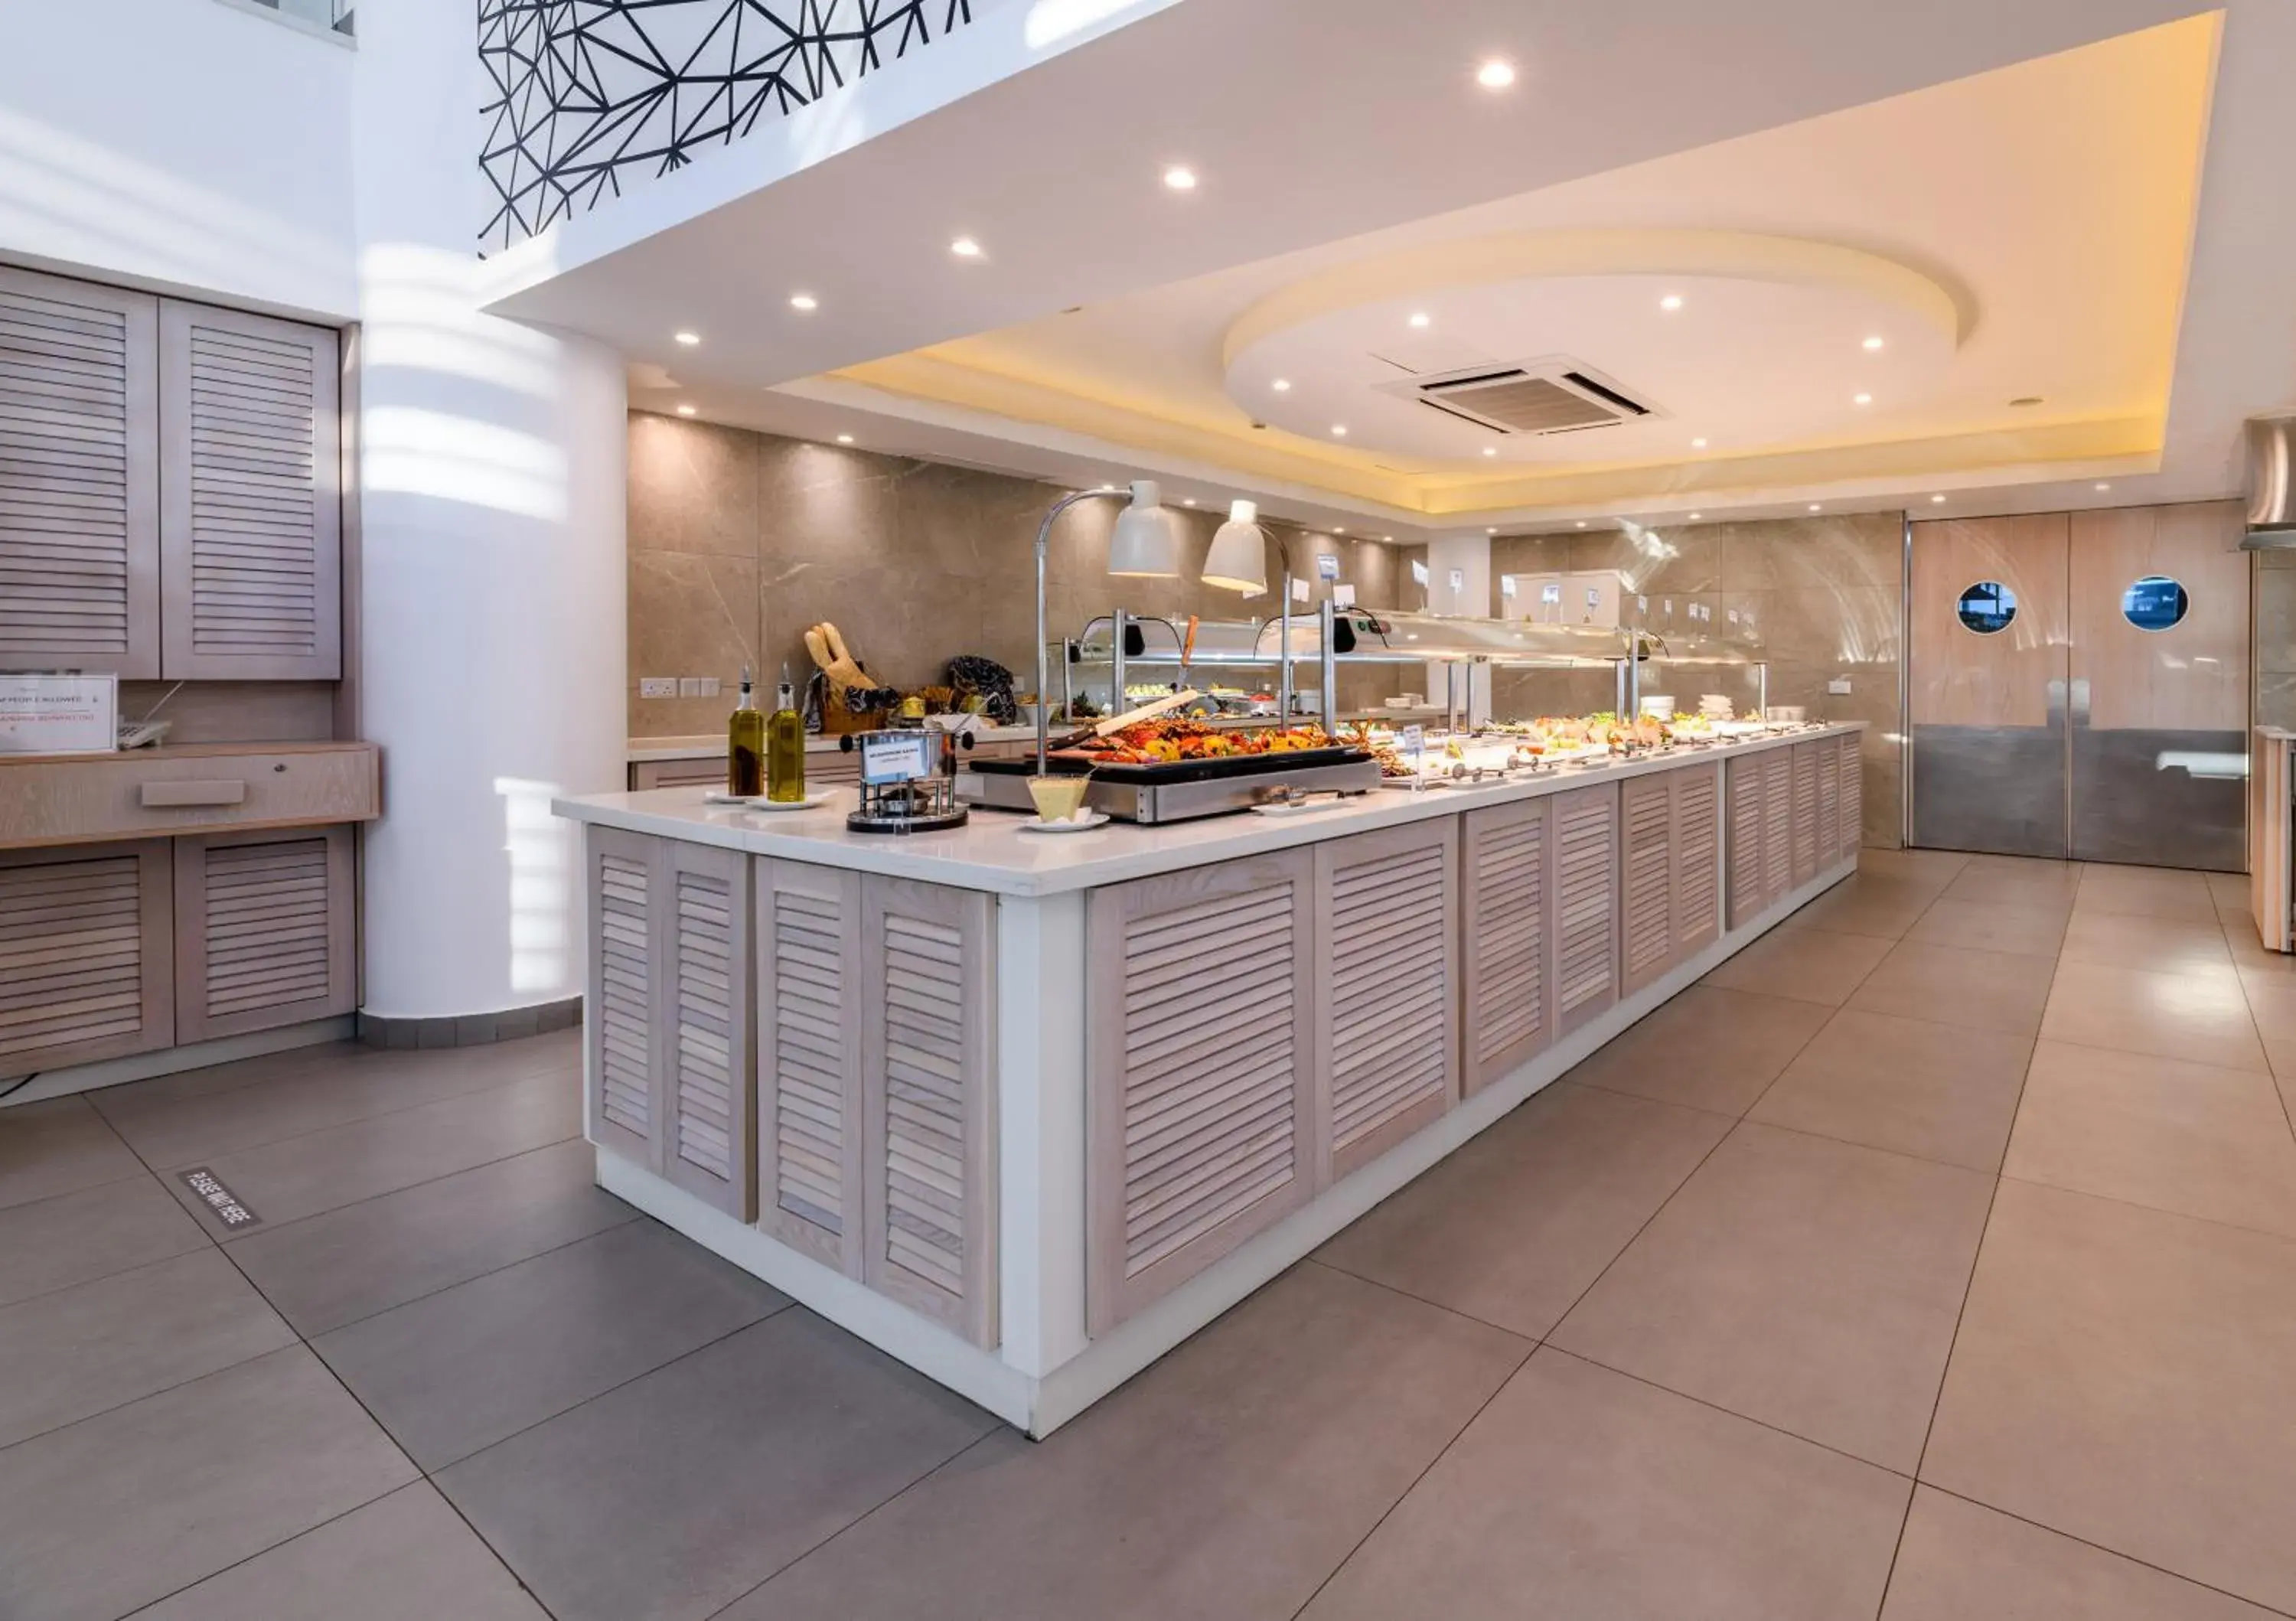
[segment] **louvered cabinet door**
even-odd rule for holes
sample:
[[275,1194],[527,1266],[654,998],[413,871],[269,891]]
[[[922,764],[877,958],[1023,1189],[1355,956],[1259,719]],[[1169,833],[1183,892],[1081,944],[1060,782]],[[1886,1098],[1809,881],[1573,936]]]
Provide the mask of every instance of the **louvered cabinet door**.
[[1300,848],[1091,890],[1086,913],[1087,1322],[1095,1336],[1115,1326],[1302,1204],[1314,1181],[1312,857]]
[[1797,743],[1792,746],[1792,879],[1797,888],[1814,878],[1818,868],[1819,789],[1818,782],[1818,756],[1822,744]]
[[175,1042],[171,865],[172,849],[167,839],[0,853],[0,1079],[165,1047]]
[[340,827],[182,837],[175,850],[177,1039],[184,1043],[279,1027],[348,1012],[356,1006],[354,870],[351,829]]
[[1662,975],[1673,962],[1675,928],[1672,911],[1674,869],[1672,845],[1673,801],[1670,770],[1628,779],[1620,785],[1622,848],[1620,862],[1622,989],[1630,994]]
[[168,299],[160,309],[160,545],[164,603],[161,673],[166,678],[335,680],[341,675],[338,337],[332,331]]
[[1853,733],[1838,740],[1841,804],[1839,859],[1855,862],[1862,847],[1863,816],[1863,762],[1862,734]]
[[1840,751],[1834,739],[1810,745],[1816,777],[1816,828],[1814,868],[1828,869],[1837,863],[1841,842]]
[[1620,994],[1620,794],[1617,783],[1562,791],[1553,796],[1554,839],[1549,888],[1554,896],[1554,937],[1556,1034],[1563,1035],[1614,1003]]
[[1734,930],[1757,917],[1765,907],[1763,789],[1764,758],[1759,755],[1725,762],[1724,795],[1726,825],[1727,923]]
[[1463,1085],[1469,1094],[1505,1076],[1548,1044],[1554,1036],[1551,860],[1554,798],[1543,797],[1469,811],[1460,820],[1463,838],[1461,892]]
[[758,858],[756,872],[758,1224],[767,1233],[857,1280],[863,1273],[865,1182],[860,1018],[862,883],[860,874],[793,862]]
[[625,831],[592,825],[584,829],[590,951],[585,1014],[590,1140],[657,1174],[661,1170],[656,1003],[660,968],[656,918],[660,889],[655,878],[657,840]]
[[995,1063],[990,1022],[994,1015],[995,902],[984,893],[870,875],[862,879],[862,1003],[865,1183],[864,1282],[986,1347],[997,1341]]
[[0,671],[41,671],[67,668],[144,679],[160,675],[156,328],[159,301],[152,297],[0,266]]
[[1438,1118],[1458,1100],[1458,817],[1321,842],[1314,847],[1314,968],[1322,1003],[1315,1026],[1315,1072],[1322,1089],[1317,1102],[1320,1185],[1353,1170]]
[[1718,763],[1681,766],[1668,774],[1671,785],[1673,879],[1671,962],[1678,964],[1718,938],[1721,931],[1722,834],[1721,771]]
[[1770,749],[1760,757],[1763,769],[1763,899],[1765,908],[1781,902],[1795,888],[1793,870],[1792,806],[1793,788],[1792,745]]
[[750,934],[750,880],[747,856],[736,851],[674,840],[660,840],[653,879],[661,902],[656,919],[659,974],[654,1007],[660,1083],[663,1174],[674,1183],[742,1222],[755,1219],[755,1194]]

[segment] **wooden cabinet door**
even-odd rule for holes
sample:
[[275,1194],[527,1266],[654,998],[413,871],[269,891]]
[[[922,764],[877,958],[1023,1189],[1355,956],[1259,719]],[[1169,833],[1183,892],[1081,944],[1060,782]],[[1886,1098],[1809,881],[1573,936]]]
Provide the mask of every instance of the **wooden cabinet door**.
[[1087,1328],[1095,1336],[1111,1329],[1303,1203],[1315,1180],[1311,853],[1303,847],[1091,890],[1086,911]]
[[0,1079],[169,1046],[175,1039],[170,843],[153,840],[0,853]]
[[160,675],[166,678],[334,680],[341,676],[339,386],[336,332],[262,316],[167,299],[159,311],[160,535],[164,607]]
[[862,880],[858,873],[775,859],[757,859],[755,875],[759,1224],[767,1233],[857,1280],[862,1276],[865,1228],[862,1060],[860,1027]]
[[1674,879],[1671,771],[1629,778],[1620,785],[1622,850],[1620,861],[1622,989],[1630,994],[1661,976],[1673,962],[1672,892]]
[[1550,882],[1554,899],[1555,998],[1558,1035],[1564,1034],[1615,1003],[1620,995],[1620,785],[1611,782],[1554,794],[1554,864]]
[[1836,864],[1841,842],[1841,752],[1836,740],[1828,740],[1810,745],[1816,774],[1816,865],[1819,870],[1830,868]]
[[1315,973],[1321,1000],[1315,1028],[1315,1071],[1321,1084],[1318,1185],[1346,1175],[1443,1115],[1459,1096],[1457,817],[1447,817],[1314,845]]
[[862,1278],[873,1289],[942,1322],[980,1347],[994,1347],[998,1341],[995,1058],[990,1032],[995,1013],[995,901],[988,894],[868,874],[862,879],[861,1010],[865,1246]]
[[356,1005],[356,913],[351,829],[339,827],[189,836],[177,839],[174,856],[176,1038],[185,1043],[280,1027],[350,1012]]
[[1508,1073],[1546,1046],[1554,1037],[1552,839],[1554,798],[1550,796],[1468,811],[1461,820],[1464,842],[1461,880],[1464,1091],[1470,1094]]
[[1724,770],[1724,811],[1726,831],[1726,901],[1728,927],[1735,930],[1759,914],[1766,905],[1764,872],[1764,797],[1765,756],[1757,755],[1726,760]]
[[1796,888],[1813,880],[1819,867],[1818,839],[1820,815],[1819,755],[1828,745],[1801,741],[1792,745],[1792,880]]
[[1719,937],[1721,924],[1721,774],[1718,763],[1683,765],[1666,774],[1670,786],[1673,864],[1671,963],[1682,962]]
[[669,1181],[740,1221],[755,1216],[753,1036],[750,963],[750,896],[749,857],[736,851],[666,839],[657,841],[653,877],[661,901],[655,913],[657,1101],[662,1126],[661,1168]]
[[589,1140],[659,1175],[661,1170],[660,1104],[657,1097],[656,1003],[660,969],[656,916],[660,905],[654,839],[622,830],[590,825],[584,830],[589,943],[585,1026]]
[[1840,794],[1840,840],[1837,853],[1840,859],[1855,862],[1863,843],[1863,734],[1852,733],[1838,740]]
[[151,296],[0,266],[0,671],[69,669],[151,679],[161,674],[156,332],[159,301]]
[[1792,823],[1794,746],[1785,745],[1768,749],[1760,757],[1763,772],[1763,904],[1765,908],[1783,901],[1795,887]]

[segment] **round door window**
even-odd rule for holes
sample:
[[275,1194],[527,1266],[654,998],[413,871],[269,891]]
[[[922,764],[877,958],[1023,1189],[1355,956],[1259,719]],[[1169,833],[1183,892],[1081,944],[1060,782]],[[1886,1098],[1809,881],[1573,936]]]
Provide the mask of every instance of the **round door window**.
[[1961,623],[1976,634],[1992,634],[2005,629],[2013,621],[2018,610],[2015,594],[2010,587],[1997,581],[1981,581],[1964,589],[1956,609]]
[[2153,575],[2139,578],[2131,584],[2123,594],[2122,610],[2127,620],[2143,631],[2163,631],[2178,624],[2188,612],[2189,597],[2182,585],[2167,576]]

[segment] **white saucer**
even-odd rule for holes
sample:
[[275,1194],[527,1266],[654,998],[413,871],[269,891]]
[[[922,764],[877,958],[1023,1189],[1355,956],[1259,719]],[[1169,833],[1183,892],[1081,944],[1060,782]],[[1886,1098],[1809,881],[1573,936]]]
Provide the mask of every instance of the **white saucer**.
[[736,801],[745,808],[758,812],[783,813],[815,808],[828,803],[834,796],[832,790],[823,790],[808,794],[802,801],[777,802],[760,797]]
[[1020,831],[1050,835],[1082,832],[1107,824],[1111,819],[1107,814],[1091,810],[1082,821],[1066,820],[1050,823],[1032,819],[1020,823]]

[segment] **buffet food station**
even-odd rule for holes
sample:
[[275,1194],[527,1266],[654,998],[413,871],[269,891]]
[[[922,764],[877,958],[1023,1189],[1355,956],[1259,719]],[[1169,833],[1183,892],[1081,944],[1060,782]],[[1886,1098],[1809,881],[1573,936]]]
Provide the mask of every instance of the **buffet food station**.
[[[586,1125],[604,1187],[1035,1436],[1054,1429],[1857,866],[1862,727],[1635,716],[1634,711],[1414,736],[1338,721],[1295,738],[1188,747],[1212,728],[1181,716],[1116,731],[1117,772],[1216,765],[1270,779],[1257,812],[1057,829],[981,798],[964,826],[889,839],[848,829],[850,790],[791,815],[710,803],[693,787],[561,801],[584,829],[589,939]],[[1521,626],[1379,616],[1389,638],[1416,634],[1410,657],[1603,657],[1553,640],[1460,652]],[[1290,755],[1353,764],[1352,785],[1300,792]],[[1345,659],[1327,613],[1304,658]]]

